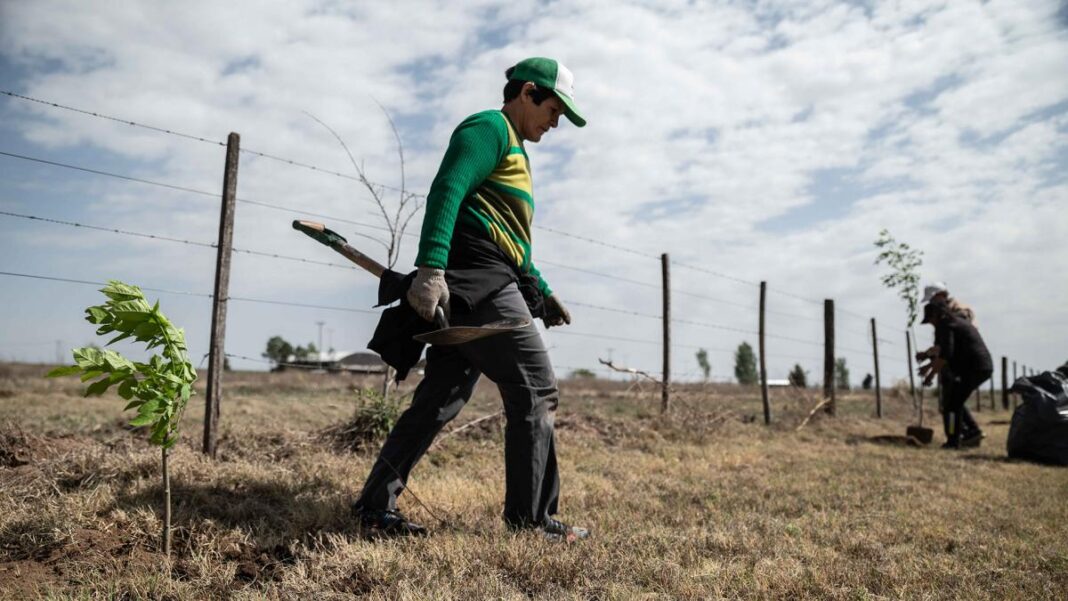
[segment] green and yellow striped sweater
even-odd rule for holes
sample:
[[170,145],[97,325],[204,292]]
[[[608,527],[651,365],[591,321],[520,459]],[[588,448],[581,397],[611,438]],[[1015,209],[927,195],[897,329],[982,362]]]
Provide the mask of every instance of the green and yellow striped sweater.
[[485,233],[522,272],[537,276],[542,293],[548,296],[552,292],[532,262],[531,233],[534,205],[529,161],[521,141],[507,115],[499,110],[487,110],[468,117],[454,130],[447,150],[428,194],[416,265],[446,269],[451,239],[458,220],[475,231]]

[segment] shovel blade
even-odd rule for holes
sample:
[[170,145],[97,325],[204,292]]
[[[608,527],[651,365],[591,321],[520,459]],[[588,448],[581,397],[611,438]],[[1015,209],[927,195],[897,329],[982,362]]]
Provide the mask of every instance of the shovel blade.
[[923,444],[929,444],[933,439],[933,429],[920,426],[907,426],[906,435],[916,439]]
[[461,344],[482,338],[525,328],[531,324],[531,320],[522,318],[504,319],[480,326],[456,326],[439,329],[414,336],[415,340],[432,345],[454,345]]

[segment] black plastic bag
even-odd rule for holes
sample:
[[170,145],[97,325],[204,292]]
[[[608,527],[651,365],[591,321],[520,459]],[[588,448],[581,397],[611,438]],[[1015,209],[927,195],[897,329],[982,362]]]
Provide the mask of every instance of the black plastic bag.
[[1007,440],[1008,457],[1058,465],[1068,465],[1068,377],[1057,372],[1045,372],[1038,375],[1016,379],[1010,391],[1020,394],[1022,403],[1014,411]]

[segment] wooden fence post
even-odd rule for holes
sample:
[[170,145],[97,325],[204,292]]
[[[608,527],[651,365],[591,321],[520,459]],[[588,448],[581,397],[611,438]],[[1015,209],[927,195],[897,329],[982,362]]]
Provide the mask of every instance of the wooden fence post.
[[829,400],[825,411],[831,415],[836,415],[836,407],[834,383],[834,364],[835,360],[834,345],[834,299],[824,299],[824,329],[825,333],[824,372],[824,397]]
[[1001,387],[1002,405],[1004,410],[1008,410],[1009,406],[1007,376],[1008,378],[1008,368],[1007,357],[1002,356],[1001,361]]
[[203,439],[203,452],[213,458],[217,455],[218,425],[220,413],[222,371],[225,364],[225,336],[229,279],[232,249],[233,227],[239,157],[240,136],[233,132],[228,135],[220,218],[213,304]]
[[994,373],[992,373],[990,379],[990,410],[995,412],[996,408],[996,403],[995,399],[996,395],[995,390],[995,380]]
[[871,320],[871,327],[875,377],[876,414],[878,418],[882,417],[880,373],[877,339],[876,319],[873,317]]
[[770,425],[771,421],[771,414],[768,390],[765,353],[765,329],[766,325],[765,320],[766,298],[766,281],[760,281],[759,310],[759,363],[761,387],[761,391],[765,425]]
[[1011,386],[1015,384],[1015,382],[1018,378],[1017,371],[1017,361],[1014,360],[1012,363],[1012,383],[1010,386],[1010,399],[1012,403],[1012,409],[1015,410],[1016,406],[1017,400],[1015,395],[1011,393]]
[[663,363],[662,400],[661,412],[666,413],[670,406],[670,396],[669,392],[670,382],[670,353],[671,347],[670,324],[670,287],[669,256],[666,252],[661,255],[662,269],[663,303]]

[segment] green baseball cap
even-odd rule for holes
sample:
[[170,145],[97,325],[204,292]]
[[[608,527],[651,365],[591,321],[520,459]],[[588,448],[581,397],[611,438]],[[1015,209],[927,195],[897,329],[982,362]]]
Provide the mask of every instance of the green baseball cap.
[[571,71],[562,64],[555,60],[542,57],[532,57],[519,62],[511,69],[509,80],[529,81],[540,87],[551,89],[565,106],[565,115],[576,127],[584,127],[587,121],[582,117],[574,103],[574,77]]

